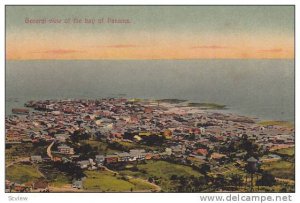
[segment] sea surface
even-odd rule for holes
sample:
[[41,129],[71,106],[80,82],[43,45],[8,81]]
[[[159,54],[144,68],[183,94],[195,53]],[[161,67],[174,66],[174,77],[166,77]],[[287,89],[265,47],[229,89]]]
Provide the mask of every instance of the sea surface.
[[23,106],[26,101],[40,99],[90,98],[118,97],[160,99],[172,98],[189,100],[195,102],[207,102],[227,105],[229,111],[243,115],[255,117],[264,120],[284,120],[294,122],[294,60],[288,60],[81,60],[55,60],[51,61],[6,61],[6,115],[11,114],[11,108]]

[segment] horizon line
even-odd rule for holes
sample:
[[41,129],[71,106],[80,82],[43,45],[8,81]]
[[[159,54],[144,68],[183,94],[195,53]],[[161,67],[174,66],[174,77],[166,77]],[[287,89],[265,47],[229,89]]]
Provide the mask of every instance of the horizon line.
[[289,58],[270,58],[266,57],[268,58],[173,58],[165,58],[151,59],[145,58],[141,59],[137,58],[129,59],[111,59],[109,58],[105,59],[101,58],[97,59],[5,59],[5,62],[10,61],[106,61],[142,61],[163,60],[167,61],[174,60],[295,60],[295,57]]

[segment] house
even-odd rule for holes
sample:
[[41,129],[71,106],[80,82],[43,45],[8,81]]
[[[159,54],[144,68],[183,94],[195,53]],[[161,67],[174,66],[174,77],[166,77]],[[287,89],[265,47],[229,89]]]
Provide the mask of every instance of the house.
[[38,155],[35,155],[30,157],[30,161],[34,163],[39,163],[43,161],[42,157]]
[[62,158],[60,157],[54,156],[53,159],[54,162],[57,162],[62,161]]
[[74,154],[74,149],[66,145],[61,145],[57,147],[59,153],[63,154],[67,154],[72,155]]
[[70,138],[69,137],[69,135],[65,134],[57,134],[54,136],[57,141],[62,142],[66,142],[66,139]]
[[172,153],[172,149],[170,148],[166,148],[165,151],[166,155],[170,156]]
[[123,153],[117,153],[118,157],[119,157],[119,161],[124,162],[126,162],[130,160],[130,154],[126,152],[121,152]]
[[63,164],[64,163],[72,162],[73,161],[65,157],[62,157]]
[[172,146],[171,148],[172,150],[172,154],[176,157],[183,157],[181,156],[185,153],[186,149],[184,146],[178,145],[176,146]]
[[153,153],[151,158],[154,159],[158,160],[158,159],[162,158],[161,157],[159,153]]
[[95,160],[98,165],[99,167],[99,165],[103,165],[103,164],[105,160],[105,159],[104,155],[96,155],[95,158]]
[[83,188],[83,184],[82,180],[73,180],[72,182],[72,186],[73,188],[82,189]]
[[147,160],[153,159],[152,158],[153,154],[151,153],[146,153],[145,158]]
[[16,192],[29,192],[30,191],[30,187],[26,186],[23,184],[19,184],[15,183],[13,186],[13,190]]
[[132,149],[132,151],[131,149],[129,153],[130,155],[130,161],[134,161],[138,159],[140,160],[144,160],[146,155],[145,150],[141,149]]
[[119,159],[118,155],[107,155],[105,158],[105,162],[108,163],[117,163]]
[[136,135],[133,137],[136,141],[141,141],[142,139],[140,136]]
[[196,150],[196,153],[203,156],[206,156],[208,153],[207,149],[201,148],[200,148]]
[[172,131],[168,129],[163,132],[163,136],[167,139],[173,138],[172,137]]
[[89,158],[89,165],[90,165],[89,169],[92,170],[97,169],[97,167],[95,167],[96,164],[93,159]]
[[38,190],[42,191],[40,190],[44,191],[48,190],[48,182],[44,179],[40,179],[36,180],[35,182],[33,182],[32,187],[34,190]]
[[206,156],[192,155],[189,156],[192,157],[197,160],[200,161],[204,161],[206,158]]
[[211,154],[211,158],[214,159],[218,160],[227,156],[224,154],[214,152],[214,153]]
[[78,161],[77,163],[78,167],[79,165],[81,169],[89,168],[87,167],[90,165],[90,161],[88,160],[81,160],[83,161]]

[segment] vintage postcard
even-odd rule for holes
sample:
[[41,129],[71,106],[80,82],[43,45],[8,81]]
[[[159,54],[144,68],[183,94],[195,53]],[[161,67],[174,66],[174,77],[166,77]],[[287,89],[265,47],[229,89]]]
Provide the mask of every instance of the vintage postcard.
[[206,6],[176,6],[116,5],[112,6],[90,5],[65,6],[61,5],[6,5],[5,10],[5,171],[5,193],[32,192],[115,193],[220,193],[224,192],[295,193],[295,64],[294,59],[295,7],[291,5],[237,6],[232,5]]

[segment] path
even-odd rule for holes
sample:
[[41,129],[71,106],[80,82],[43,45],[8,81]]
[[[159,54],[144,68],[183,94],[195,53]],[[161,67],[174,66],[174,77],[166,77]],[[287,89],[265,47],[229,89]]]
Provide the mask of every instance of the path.
[[290,183],[291,184],[295,184],[295,181],[290,179],[277,178],[276,176],[275,180],[281,182]]
[[51,149],[54,143],[54,140],[47,148],[47,154],[50,159],[53,160],[53,155],[52,157]]
[[10,163],[5,166],[7,168],[17,163],[22,162],[29,161],[30,159],[30,157],[21,157],[23,158],[18,158],[18,159]]
[[87,192],[82,189],[73,188],[71,184],[67,184],[61,187],[59,187],[49,186],[49,191],[52,192],[63,192],[61,193],[68,192]]
[[[127,175],[126,176],[130,179],[137,179],[145,183],[152,185],[155,189],[155,191],[159,192],[160,190],[161,192],[161,188],[160,186],[148,181],[148,180],[143,179],[134,177]],[[112,173],[118,174],[119,176],[119,172],[113,171],[104,166],[102,166],[104,169]]]

